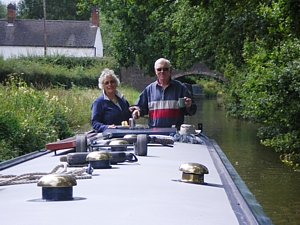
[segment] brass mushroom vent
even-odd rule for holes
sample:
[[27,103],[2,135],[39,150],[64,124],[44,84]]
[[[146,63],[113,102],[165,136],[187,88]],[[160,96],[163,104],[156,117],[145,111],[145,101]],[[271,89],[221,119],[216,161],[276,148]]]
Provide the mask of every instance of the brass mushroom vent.
[[126,151],[127,149],[127,145],[129,145],[128,141],[121,139],[112,139],[112,141],[108,144],[111,146],[111,150],[114,151]]
[[76,179],[71,175],[67,174],[51,174],[41,177],[37,184],[37,186],[42,187],[42,199],[49,201],[58,201],[73,200],[73,186],[77,185]]
[[199,184],[204,184],[204,174],[208,174],[209,172],[206,166],[203,165],[198,163],[185,163],[180,166],[179,170],[183,172],[181,181],[183,182]]
[[137,140],[137,135],[135,134],[127,134],[122,138],[126,140],[124,141],[126,141],[130,144],[132,144],[136,142]]
[[111,154],[107,151],[103,150],[101,151],[95,151],[88,154],[86,158],[86,161],[89,161],[92,168],[96,169],[111,168],[110,161],[112,158]]

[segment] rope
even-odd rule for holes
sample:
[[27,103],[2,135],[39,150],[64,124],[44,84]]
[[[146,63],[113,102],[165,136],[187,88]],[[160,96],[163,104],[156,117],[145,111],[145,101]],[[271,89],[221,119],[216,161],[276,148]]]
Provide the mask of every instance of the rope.
[[[0,186],[11,185],[22,184],[37,183],[40,178],[46,175],[57,173],[55,174],[68,174],[72,176],[77,180],[78,179],[91,179],[92,177],[91,175],[86,173],[86,167],[81,168],[79,169],[67,171],[67,163],[63,163],[59,165],[58,165],[52,169],[53,170],[49,173],[33,172],[35,173],[27,173],[20,175],[0,175]],[[62,171],[59,172],[59,171],[62,167]]]

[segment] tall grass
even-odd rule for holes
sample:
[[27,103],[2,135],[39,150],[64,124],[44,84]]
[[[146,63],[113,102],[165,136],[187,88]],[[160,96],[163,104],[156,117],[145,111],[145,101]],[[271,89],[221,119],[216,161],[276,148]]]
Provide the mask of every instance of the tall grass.
[[[80,127],[90,123],[91,104],[96,97],[101,94],[101,90],[84,88],[74,86],[67,90],[63,87],[58,87],[39,90],[29,86],[21,80],[13,76],[11,76],[5,85],[0,85],[0,102],[1,106],[0,111],[0,161],[5,160],[34,151],[38,149],[43,149],[47,143],[72,136],[78,131],[83,129]],[[119,90],[125,95],[130,104],[133,104],[139,93],[135,90],[126,86],[120,86]]]
[[[73,86],[72,88],[67,90],[60,88],[48,89],[49,94],[53,96],[59,96],[58,99],[59,103],[65,108],[68,116],[68,123],[71,128],[76,132],[76,130],[81,130],[81,126],[85,125],[90,123],[91,107],[92,103],[95,99],[97,97],[102,94],[102,90]],[[128,101],[130,105],[134,103],[138,96],[139,92],[131,87],[126,86],[121,84],[118,90],[123,93],[125,97]]]
[[48,142],[61,138],[67,137],[73,133],[66,122],[66,109],[58,102],[58,98],[56,96],[52,96],[46,91],[40,92],[29,86],[24,82],[15,77],[11,76],[5,86],[1,85],[1,95],[0,102],[1,106],[0,113],[0,153],[1,160],[6,159],[31,152],[41,148]]

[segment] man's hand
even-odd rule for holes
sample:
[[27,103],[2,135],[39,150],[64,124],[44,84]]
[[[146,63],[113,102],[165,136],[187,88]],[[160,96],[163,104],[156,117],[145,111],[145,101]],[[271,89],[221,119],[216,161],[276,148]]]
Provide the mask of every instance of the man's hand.
[[185,101],[186,108],[187,107],[191,107],[192,103],[192,100],[190,98],[186,97],[184,97]]
[[138,119],[140,116],[140,111],[139,110],[135,110],[132,112],[132,116],[134,119]]
[[137,106],[130,106],[129,109],[130,112],[132,112],[132,118],[137,119],[140,117],[140,108]]

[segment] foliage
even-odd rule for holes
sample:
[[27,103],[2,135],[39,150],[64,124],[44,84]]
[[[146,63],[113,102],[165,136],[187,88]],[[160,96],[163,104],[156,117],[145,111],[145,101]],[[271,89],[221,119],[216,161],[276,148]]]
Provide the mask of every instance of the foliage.
[[[89,20],[90,16],[90,10],[82,11],[79,15],[77,12],[78,8],[77,7],[78,0],[52,0],[50,1],[46,1],[46,19],[51,20]],[[43,0],[21,0],[18,4],[18,16],[22,19],[43,19],[44,17]]]
[[11,75],[7,81],[6,86],[1,86],[1,96],[0,100],[1,104],[0,115],[0,119],[1,129],[0,134],[1,144],[0,148],[2,153],[7,151],[8,149],[12,149],[11,154],[7,157],[13,157],[31,152],[44,147],[45,143],[53,141],[59,138],[66,138],[73,134],[67,123],[61,123],[61,121],[66,119],[64,108],[58,104],[57,97],[55,96],[49,96],[47,92],[39,92],[34,89],[29,87],[16,76]]
[[[274,84],[273,90],[267,89],[268,95],[267,99],[270,106],[268,113],[264,116],[263,114],[264,119],[263,123],[269,125],[269,129],[266,133],[260,130],[260,136],[264,137],[264,136],[268,137],[263,143],[268,146],[275,147],[276,151],[291,152],[295,150],[299,152],[299,148],[300,140],[299,142],[300,133],[298,128],[300,124],[300,106],[299,102],[300,92],[300,82],[299,75],[300,63],[299,56],[294,60],[292,54],[298,55],[299,53],[300,42],[297,44],[293,43],[289,43],[281,48],[279,58],[275,62],[276,69],[270,69],[268,72],[268,76],[273,76],[266,79],[266,83],[270,81],[270,85]],[[261,108],[264,110],[265,106]],[[290,61],[288,61],[291,56]]]
[[299,172],[300,156],[300,154],[298,153],[293,152],[291,153],[285,153],[280,155],[280,159],[283,163],[292,167],[297,171]]
[[[244,50],[243,54],[246,63],[241,67],[237,68],[230,64],[226,64],[225,75],[231,79],[231,83],[229,87],[227,103],[226,105],[232,114],[248,119],[262,125],[257,132],[263,145],[270,146],[284,155],[298,155],[300,151],[299,131],[300,119],[299,115],[300,111],[299,101],[300,93],[300,80],[299,76],[300,62],[300,40],[297,38],[298,34],[297,28],[292,25],[296,22],[286,14],[293,13],[287,11],[287,2],[283,1],[279,1],[266,5],[260,4],[256,10],[257,15],[264,21],[265,32],[259,32],[253,38],[247,37],[244,42]],[[287,160],[282,160],[285,162],[291,162]]]
[[177,80],[181,81],[182,83],[193,84],[197,84],[201,85],[203,89],[203,93],[205,98],[213,98],[222,96],[224,91],[224,85],[217,80],[213,78],[209,77],[205,75],[201,75],[197,74],[198,75],[193,75],[185,76],[177,78]]
[[1,2],[3,1],[0,1],[0,19],[8,18],[7,17],[7,6],[6,5]]
[[112,40],[114,36],[114,32],[111,30],[111,26],[106,20],[103,14],[101,13],[99,16],[101,31],[102,40],[104,49],[104,55],[107,57],[112,57],[113,55],[113,51],[114,49],[112,45]]
[[298,128],[300,124],[300,79],[299,75],[300,67],[300,41],[296,39],[281,42],[271,50],[264,46],[269,44],[262,41],[256,41],[255,48],[250,44],[245,46],[245,55],[250,55],[247,59],[248,69],[239,79],[240,88],[235,92],[236,96],[239,100],[235,100],[239,109],[239,114],[243,117],[263,125],[259,130],[258,134],[262,139],[262,144],[273,147],[277,151],[285,153],[300,152],[299,145],[300,147],[300,132]]
[[68,89],[75,85],[77,86],[90,87],[96,87],[97,85],[96,81],[101,71],[106,67],[117,71],[116,62],[111,58],[83,58],[59,56],[54,56],[52,57],[22,57],[15,59],[10,59],[4,60],[0,58],[0,81],[3,82],[9,74],[17,74],[28,84],[33,84],[36,88],[41,89],[49,87],[62,86]]
[[211,78],[212,79],[201,79],[197,81],[197,85],[198,84],[202,85],[205,98],[213,98],[217,97],[222,96],[223,92],[223,88],[224,89],[221,83]]
[[152,71],[153,63],[158,57],[165,57],[171,59],[173,66],[178,69],[188,68],[196,62],[203,61],[212,68],[222,70],[225,63],[228,61],[240,66],[243,62],[242,54],[244,37],[248,35],[252,36],[260,30],[265,31],[263,26],[253,10],[260,1],[243,1],[243,3],[236,1],[191,1],[187,0],[181,1],[148,1],[148,2],[137,0],[128,1],[114,0],[110,1],[96,0],[80,0],[78,6],[83,11],[95,4],[99,6],[102,14],[104,14],[111,27],[113,34],[111,44],[114,48],[113,55],[121,66],[130,66],[135,62],[149,73]]
[[[1,105],[0,114],[0,161],[7,160],[17,156],[25,154],[45,147],[45,144],[54,141],[72,136],[77,131],[82,133],[83,127],[90,122],[90,108],[93,101],[101,92],[99,89],[89,89],[74,86],[72,89],[66,90],[63,88],[56,88],[46,89],[39,91],[31,87],[29,87],[16,76],[11,76],[5,86],[0,85],[0,101]],[[126,86],[121,85],[119,89],[127,98],[128,101],[133,104],[139,93],[131,88]],[[92,128],[89,126],[84,130]]]

